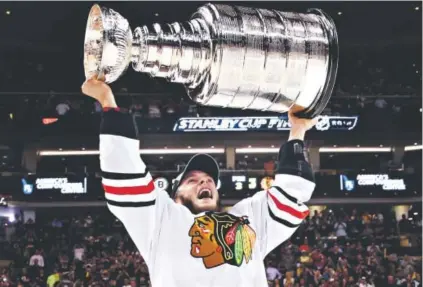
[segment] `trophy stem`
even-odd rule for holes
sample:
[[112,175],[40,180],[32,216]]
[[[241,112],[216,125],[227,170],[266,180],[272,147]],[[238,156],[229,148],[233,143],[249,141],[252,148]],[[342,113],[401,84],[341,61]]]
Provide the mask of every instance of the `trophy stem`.
[[153,24],[151,28],[144,26],[136,28],[134,32],[134,38],[132,46],[132,64],[134,69],[139,72],[148,73],[154,77],[158,77],[167,78],[169,81],[183,84],[194,87],[198,85],[205,77],[211,65],[213,51],[212,50],[212,39],[210,30],[206,22],[200,18],[196,18],[189,21],[181,23],[177,22],[170,24]]

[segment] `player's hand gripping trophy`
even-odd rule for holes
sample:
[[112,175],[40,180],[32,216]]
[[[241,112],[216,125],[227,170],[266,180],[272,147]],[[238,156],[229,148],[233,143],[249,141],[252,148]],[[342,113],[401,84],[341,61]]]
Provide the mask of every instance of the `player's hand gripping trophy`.
[[86,77],[108,83],[116,81],[125,71],[131,63],[134,70],[184,85],[191,99],[200,105],[278,112],[295,111],[299,117],[313,118],[321,113],[329,101],[335,81],[338,63],[338,40],[335,26],[332,20],[320,10],[315,9],[309,10],[307,14],[293,13],[220,4],[206,4],[198,9],[188,22],[137,27],[133,33],[127,20],[113,10],[95,5],[91,8],[86,29],[84,51],[84,67]]

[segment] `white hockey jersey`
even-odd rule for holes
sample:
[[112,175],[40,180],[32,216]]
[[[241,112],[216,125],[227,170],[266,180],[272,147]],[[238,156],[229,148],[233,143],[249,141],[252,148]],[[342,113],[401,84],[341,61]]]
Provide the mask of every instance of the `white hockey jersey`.
[[153,287],[268,287],[263,260],[266,255],[291,236],[309,212],[307,207],[301,203],[309,200],[315,186],[314,182],[292,174],[277,174],[272,188],[258,193],[239,202],[227,213],[218,213],[210,212],[194,215],[184,206],[174,202],[165,191],[156,189],[151,175],[139,155],[139,142],[136,127],[131,116],[114,110],[104,112],[100,135],[100,163],[103,175],[102,181],[108,206],[110,210],[124,225],[148,266]]

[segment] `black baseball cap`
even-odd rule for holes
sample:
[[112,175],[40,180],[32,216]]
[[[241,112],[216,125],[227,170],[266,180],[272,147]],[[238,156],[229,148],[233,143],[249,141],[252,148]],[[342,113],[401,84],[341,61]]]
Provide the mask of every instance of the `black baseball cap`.
[[189,172],[194,171],[201,171],[209,175],[214,181],[217,187],[219,182],[219,175],[220,173],[218,164],[214,158],[207,154],[195,154],[189,161],[185,167],[184,171],[178,175],[173,184],[172,189],[172,196],[174,196],[181,183],[185,178]]

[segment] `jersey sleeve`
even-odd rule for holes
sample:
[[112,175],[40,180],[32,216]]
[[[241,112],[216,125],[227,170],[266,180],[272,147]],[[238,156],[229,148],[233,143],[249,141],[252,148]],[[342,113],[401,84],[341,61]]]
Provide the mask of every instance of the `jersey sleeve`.
[[151,175],[140,156],[139,147],[138,131],[133,116],[116,109],[103,111],[102,121],[100,129],[100,166],[102,173],[102,184],[105,192],[105,196],[109,210],[121,221],[143,257],[147,263],[151,260],[154,247],[154,239],[160,232],[160,223],[171,200],[166,192],[156,189]]
[[315,187],[314,176],[311,166],[305,159],[304,150],[304,142],[295,140],[288,142],[280,148],[278,166],[273,186],[268,190],[260,191],[253,196],[243,200],[233,207],[232,212],[238,215],[247,215],[252,223],[256,230],[260,252],[263,258],[276,247],[283,242],[289,239],[309,213],[309,209],[304,203],[310,199]]

